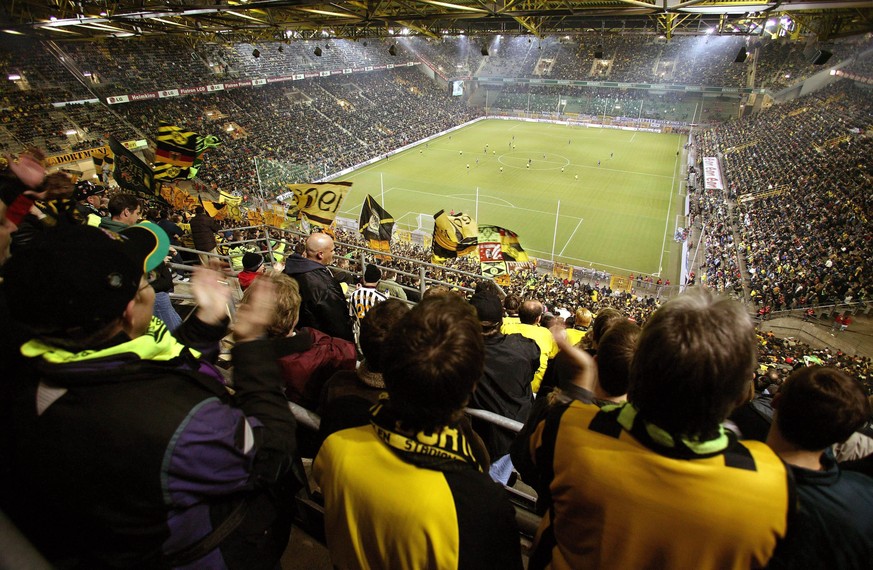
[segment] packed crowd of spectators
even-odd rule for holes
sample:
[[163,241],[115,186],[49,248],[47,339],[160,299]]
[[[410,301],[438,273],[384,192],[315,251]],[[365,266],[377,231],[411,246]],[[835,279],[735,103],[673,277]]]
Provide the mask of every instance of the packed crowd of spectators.
[[[658,562],[673,566],[745,567],[814,556],[835,568],[869,563],[871,482],[842,473],[829,449],[860,433],[871,412],[858,383],[871,395],[870,360],[759,333],[756,345],[748,308],[698,291],[664,302],[661,282],[637,274],[629,292],[611,290],[608,274],[573,280],[523,269],[501,295],[478,276],[479,262],[467,256],[427,270],[422,285],[416,261],[430,261],[429,249],[395,242],[391,252],[408,260],[365,259],[343,243],[364,245],[359,233],[337,230],[336,238],[254,229],[234,232],[231,219],[215,224],[200,206],[194,219],[149,213],[158,225],[136,224],[143,206],[129,195],[111,193],[108,215],[100,221],[91,188],[75,197],[63,173],[48,177],[34,155],[7,162],[0,183],[0,306],[4,376],[0,386],[0,506],[51,561],[90,567],[137,565],[275,569],[288,541],[294,494],[306,483],[300,456],[312,450],[314,479],[324,496],[326,542],[337,567],[382,560],[384,545],[415,567],[443,557],[522,567],[512,508],[492,480],[508,484],[514,464],[537,493],[542,520],[530,567],[562,555],[573,568],[596,564],[578,546],[592,540],[601,562],[632,568]],[[728,188],[723,194],[699,187],[695,161],[689,193],[692,222],[704,253],[696,283],[739,295],[745,268],[755,306],[782,308],[870,299],[873,198],[870,194],[871,93],[842,80],[817,93],[697,135],[692,156],[719,158]],[[52,122],[116,134],[133,127],[154,137],[157,117],[210,135],[233,123],[243,132],[208,154],[198,183],[243,194],[255,193],[255,157],[298,165],[301,177],[318,168],[337,171],[469,120],[471,112],[412,68],[125,105],[117,109],[130,124],[88,123],[88,107],[74,108]],[[168,249],[162,227],[199,249],[231,256],[226,274],[198,267],[189,283],[198,308],[172,332],[157,315],[155,291]],[[838,548],[813,542],[821,532],[787,524],[793,480],[805,491],[803,476],[840,476],[846,496],[826,528],[848,544]],[[809,445],[794,443],[791,396],[820,374],[845,390]],[[721,427],[728,414],[770,401],[767,442],[738,441]],[[508,451],[462,413],[469,402],[528,425]],[[251,273],[233,328],[230,372],[216,367],[218,342],[228,334],[228,283]],[[297,431],[288,400],[335,418],[314,443]],[[524,62],[561,59],[573,45],[520,43],[506,49]],[[833,394],[824,389],[798,406],[802,421]],[[379,538],[351,536],[365,512]],[[46,137],[26,106],[11,117]],[[83,212],[120,236],[85,226]],[[349,401],[329,399],[338,377]],[[628,529],[632,516],[635,532],[615,538],[613,520]],[[595,46],[617,61],[618,41]],[[670,44],[660,47],[663,60],[679,57]],[[601,380],[623,376],[615,394]],[[801,513],[818,512],[801,492]],[[198,246],[197,228],[205,231],[209,245]],[[421,302],[413,310],[390,296]],[[605,512],[607,521],[574,513]],[[621,460],[601,462],[604,448]],[[593,93],[590,101],[608,101],[609,93]],[[617,360],[608,359],[610,347],[624,350]],[[545,374],[536,379],[538,361],[546,361]],[[681,491],[663,494],[665,481]],[[391,516],[403,507],[403,526]],[[550,88],[527,94],[551,97]],[[8,261],[8,240],[18,241]]]
[[[321,78],[265,86],[257,89],[233,90],[207,95],[131,103],[118,109],[130,123],[145,132],[153,134],[157,127],[155,117],[182,125],[202,133],[219,133],[223,126],[234,122],[247,132],[237,139],[230,134],[220,134],[225,144],[207,154],[198,177],[204,183],[250,197],[258,191],[254,157],[259,157],[259,166],[265,161],[279,161],[285,164],[301,166],[300,179],[284,181],[304,182],[344,169],[469,120],[476,115],[476,111],[466,108],[460,100],[450,98],[414,69],[403,68],[344,77]],[[206,114],[208,109],[216,109],[225,117],[217,121],[210,120]],[[269,189],[278,193],[281,187]]]
[[484,83],[488,98],[483,102],[489,110],[496,112],[501,110],[559,116],[569,115],[593,119],[605,117],[635,120],[639,119],[683,123],[713,118],[707,107],[710,103],[697,94],[655,93],[644,90],[621,90],[598,87],[548,86],[521,84],[502,84],[498,87],[492,84]]
[[[0,144],[18,150],[30,143],[55,153],[84,149],[110,132],[123,141],[136,137],[135,131],[108,115],[102,105],[85,105],[51,110],[49,104],[138,92],[215,83],[221,81],[349,69],[419,60],[446,78],[477,76],[602,80],[656,84],[681,84],[780,89],[822,69],[810,63],[803,44],[781,40],[747,42],[744,38],[728,36],[676,36],[670,41],[654,35],[585,34],[571,37],[502,36],[485,38],[447,37],[437,41],[416,37],[399,37],[396,42],[333,40],[200,45],[195,49],[173,38],[106,39],[94,44],[62,43],[52,47],[28,40],[5,41],[0,52],[0,64],[9,77],[16,73],[24,79],[3,86],[1,119],[7,133],[0,133]],[[496,109],[521,109],[534,113],[567,112],[595,116],[615,112],[615,105],[639,109],[640,96],[630,93],[593,94],[573,89],[532,86],[526,91],[508,87],[489,96]],[[695,100],[679,106],[670,94],[648,97],[642,113],[652,119],[686,122],[694,118]],[[870,49],[869,38],[848,38],[824,46],[833,53],[833,63]],[[733,63],[733,57],[742,46],[751,54],[745,63]],[[852,62],[847,69],[863,65],[863,59]],[[735,114],[731,112],[712,117],[721,120]],[[396,56],[388,54],[388,44],[394,45]],[[488,49],[490,56],[481,56],[481,49]],[[343,162],[338,156],[327,161]],[[316,106],[323,100],[313,96]]]
[[[599,544],[597,558],[630,567],[666,559],[740,568],[814,557],[826,567],[864,567],[869,553],[873,483],[862,472],[870,472],[870,361],[758,333],[744,306],[699,288],[659,305],[656,299],[527,272],[502,296],[492,283],[458,274],[458,287],[432,284],[412,310],[399,300],[392,268],[338,259],[344,252],[327,234],[281,235],[292,247],[267,260],[260,249],[240,250],[243,272],[196,267],[189,283],[197,308],[173,329],[158,315],[157,286],[171,252],[164,228],[177,239],[184,228],[158,213],[156,223],[138,223],[142,206],[131,194],[114,194],[98,230],[73,212],[96,211],[100,189],[73,185],[63,174],[47,176],[36,155],[19,155],[0,182],[0,311],[7,326],[0,337],[5,374],[1,384],[0,508],[50,562],[91,566],[169,565],[275,569],[287,548],[295,505],[323,502],[323,517],[309,520],[307,530],[324,539],[334,565],[402,557],[421,567],[435,557],[522,568],[520,532],[504,487],[520,476],[535,492],[538,531],[529,558],[534,568],[566,551],[577,568],[594,561],[578,544]],[[189,224],[200,252],[214,249],[218,232],[232,249],[245,235],[226,231],[199,207]],[[24,205],[55,215],[53,223],[29,226],[29,237],[8,256],[8,240],[22,232]],[[251,276],[229,332],[230,279]],[[297,425],[288,402],[323,416],[317,432]],[[481,420],[469,406],[525,424],[518,434]],[[620,542],[599,539],[626,527],[633,515],[637,530]],[[382,522],[359,539],[354,533],[364,515]],[[229,362],[217,367],[218,342],[232,343]],[[836,504],[819,499],[824,475],[826,492],[852,498]],[[842,539],[840,546],[814,539],[827,529]],[[301,457],[312,457],[311,489]],[[648,277],[636,276],[637,287],[651,291]],[[607,516],[573,517],[586,509]],[[679,491],[664,495],[667,481]],[[693,540],[675,529],[693,529]]]
[[[868,300],[873,270],[868,252],[871,238],[868,222],[873,211],[870,194],[869,160],[873,143],[865,133],[873,116],[873,104],[868,91],[842,80],[818,92],[754,116],[700,133],[697,139],[701,155],[721,158],[727,188],[726,196],[699,190],[692,202],[707,227],[707,272],[725,269],[722,279],[738,279],[732,232],[737,232],[738,248],[748,273],[750,295],[756,303],[778,310],[800,306]],[[733,207],[726,203],[736,196],[740,201]],[[732,207],[733,219],[727,213]]]

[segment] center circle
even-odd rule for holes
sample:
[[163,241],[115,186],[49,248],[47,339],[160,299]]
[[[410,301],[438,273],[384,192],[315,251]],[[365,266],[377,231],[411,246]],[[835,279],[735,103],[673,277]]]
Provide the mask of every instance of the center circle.
[[[572,163],[565,156],[557,154],[545,153],[546,158],[542,158],[542,153],[531,153],[520,151],[509,152],[498,156],[498,162],[510,168],[530,170],[551,170],[560,169],[568,166]],[[529,168],[526,167],[530,164]]]

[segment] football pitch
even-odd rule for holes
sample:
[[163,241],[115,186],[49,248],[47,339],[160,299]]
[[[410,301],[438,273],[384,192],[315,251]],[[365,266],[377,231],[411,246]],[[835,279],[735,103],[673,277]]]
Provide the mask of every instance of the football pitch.
[[433,231],[433,214],[442,209],[472,215],[480,225],[498,225],[518,233],[521,244],[534,257],[619,273],[662,274],[671,279],[678,273],[679,251],[673,238],[681,214],[680,175],[680,151],[687,137],[680,135],[629,131],[494,119],[480,121],[343,176],[342,180],[354,182],[338,215],[357,219],[366,194],[371,194],[394,218],[399,229]]

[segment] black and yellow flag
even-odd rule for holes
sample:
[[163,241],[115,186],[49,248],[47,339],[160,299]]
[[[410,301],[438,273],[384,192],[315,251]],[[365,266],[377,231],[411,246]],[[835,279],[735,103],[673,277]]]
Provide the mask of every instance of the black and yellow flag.
[[197,140],[199,136],[196,132],[190,131],[178,126],[162,122],[161,121],[156,139],[155,162],[173,165],[179,168],[190,168],[194,163],[197,157]]
[[500,285],[509,284],[509,272],[518,268],[530,266],[530,259],[519,242],[517,234],[508,229],[497,226],[479,226],[479,250],[481,270],[483,275],[491,275]]
[[113,165],[114,161],[114,155],[108,147],[102,147],[102,148],[95,150],[91,157],[94,165],[95,171],[99,176],[102,172],[102,168],[104,164]]
[[344,198],[352,186],[352,182],[331,182],[329,183],[286,184],[286,187],[292,191],[298,210],[298,220],[306,219],[312,224],[325,228],[330,227],[335,220],[337,213]]
[[432,246],[434,263],[443,263],[445,259],[467,255],[475,252],[478,240],[478,227],[475,219],[463,213],[448,215],[443,209],[433,216],[435,221]]
[[223,203],[226,205],[225,210],[225,217],[238,221],[240,221],[242,216],[241,205],[243,198],[239,196],[235,196],[219,189],[219,203]]
[[377,203],[373,196],[367,195],[360,214],[359,221],[359,231],[369,242],[371,248],[381,251],[390,251],[390,242],[392,238],[394,223],[393,217]]
[[148,198],[155,197],[152,171],[146,164],[114,138],[110,136],[108,140],[109,146],[114,156],[114,164],[113,179],[123,188]]

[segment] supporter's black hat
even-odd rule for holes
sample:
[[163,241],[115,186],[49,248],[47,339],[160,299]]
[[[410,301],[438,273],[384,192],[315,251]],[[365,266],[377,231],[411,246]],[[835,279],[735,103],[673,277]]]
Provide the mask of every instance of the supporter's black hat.
[[499,299],[496,295],[485,293],[475,293],[469,302],[476,310],[480,321],[485,322],[497,323],[502,322],[503,314],[503,307]]
[[75,200],[80,201],[92,196],[104,194],[106,190],[105,187],[96,185],[89,181],[81,181],[75,184],[74,196]]
[[259,253],[252,252],[248,252],[243,255],[242,264],[245,270],[251,271],[255,271],[263,265],[264,261],[263,255]]
[[376,283],[380,280],[382,276],[381,271],[378,267],[372,264],[368,264],[365,269],[363,280],[366,283]]
[[122,315],[126,306],[138,291],[143,274],[154,269],[164,260],[169,248],[169,239],[160,227],[150,222],[145,222],[116,233],[87,225],[65,226],[47,230],[37,235],[30,244],[16,252],[6,265],[4,288],[6,292],[10,314],[13,319],[43,333],[58,333],[79,328],[85,331],[94,331]]

